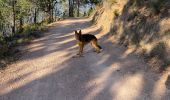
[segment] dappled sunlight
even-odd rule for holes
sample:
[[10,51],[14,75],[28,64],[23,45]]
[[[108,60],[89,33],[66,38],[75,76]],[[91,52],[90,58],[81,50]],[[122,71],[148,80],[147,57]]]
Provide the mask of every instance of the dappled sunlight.
[[[57,42],[54,44],[60,44],[60,45],[64,44],[69,43],[74,40],[75,41],[75,39],[74,38],[70,38],[68,39],[64,40],[66,41]],[[75,43],[75,44],[76,44],[77,43]]]
[[111,55],[103,55],[103,58],[106,58],[104,59],[102,59],[96,63],[96,65],[100,65],[107,61],[110,56]]
[[33,52],[41,50],[45,48],[45,46],[37,46],[33,47],[26,50],[29,50],[29,52]]
[[[83,29],[81,29],[83,34],[89,34],[98,35],[98,33],[99,35],[98,30],[101,31],[100,29],[102,28],[96,25],[93,25],[93,26]],[[80,30],[79,28],[78,30]]]
[[[33,81],[44,77],[50,74],[55,73],[58,71],[59,71],[64,68],[66,67],[62,66],[56,66],[56,64],[59,65],[66,61],[66,60],[70,58],[68,58],[64,55],[68,55],[66,54],[68,53],[60,52],[60,56],[56,57],[52,57],[53,54],[46,56],[45,56],[40,59],[36,59],[36,64],[35,64],[31,62],[31,67],[29,64],[27,65],[23,64],[23,67],[21,63],[20,67],[22,67],[22,70],[17,71],[17,73],[11,73],[9,74],[13,75],[15,76],[10,76],[8,75],[3,77],[4,81],[3,80],[1,81],[0,94],[3,95],[23,86]],[[59,59],[57,58],[63,58],[59,61],[61,62],[55,62]],[[8,78],[11,77],[11,78],[7,80],[4,78]],[[26,62],[28,63],[30,62]]]
[[[77,47],[78,49],[78,45],[74,45],[74,46],[68,48],[65,50],[69,51],[77,52],[78,50],[79,49],[76,50]],[[73,50],[74,50],[75,51],[73,51]]]
[[162,97],[163,97],[167,94],[168,94],[166,86],[166,81],[168,77],[170,74],[170,72],[164,72],[166,73],[162,73],[164,74],[160,76],[158,81],[155,82],[154,87],[152,94],[152,95],[153,98],[151,98],[156,100],[157,99],[162,99]]
[[[107,78],[111,78],[112,73],[117,70],[121,67],[119,63],[116,63],[111,66],[104,69],[103,72],[100,73],[95,76],[96,77],[93,81],[92,79],[92,82],[88,82],[91,83],[95,84],[98,83],[96,84],[101,84],[105,85],[103,83],[107,81],[108,80],[110,80]],[[95,83],[93,83],[94,81]]]
[[88,82],[86,87],[88,88],[95,87],[91,92],[87,95],[86,96],[84,99],[84,100],[88,100],[93,99],[101,92],[107,87],[107,85],[111,86],[113,77],[112,78],[112,73],[120,68],[120,65],[117,63],[116,63],[111,66],[104,69],[102,73],[97,74],[94,79],[93,79]]
[[86,18],[69,18],[71,19],[66,19],[66,20],[59,22],[62,23],[72,23],[77,22],[75,23],[84,22],[88,22],[92,19]]
[[[57,65],[61,65],[71,57],[70,52],[66,50],[56,50],[59,49],[66,44],[67,44],[73,41],[73,38],[70,38],[70,36],[73,36],[72,33],[71,34],[56,36],[53,33],[53,37],[52,35],[49,35],[45,38],[40,39],[32,41],[32,45],[27,46],[25,50],[27,50],[28,53],[22,57],[21,61],[18,61],[18,63],[11,65],[11,66],[8,70],[7,68],[5,73],[9,73],[4,75],[1,81],[0,94],[3,95],[4,95],[24,86],[35,80],[41,79],[42,78],[53,73],[55,73],[60,70],[64,68],[64,66],[55,66]],[[54,41],[56,40],[60,40],[59,42],[55,42],[52,44],[51,45],[49,41],[53,41],[53,40],[48,40],[51,36],[54,38]],[[41,57],[35,58],[34,55],[37,55],[38,51],[40,53]],[[24,58],[34,57],[31,59],[26,59]],[[61,41],[62,38],[65,38],[65,40]],[[55,51],[56,52],[51,52],[51,51]],[[45,56],[44,53],[47,53]],[[73,46],[69,47],[72,48],[72,47]],[[58,56],[53,56],[56,55]],[[14,69],[15,67],[15,71]]]
[[140,96],[144,85],[144,83],[145,83],[143,78],[143,74],[139,73],[132,75],[127,75],[123,76],[123,78],[114,83],[111,89],[110,88],[111,95],[112,93],[115,100],[117,99],[128,100],[134,100],[141,99],[143,98],[138,98],[139,94]]
[[74,35],[73,31],[72,33],[67,33],[69,34],[61,35],[54,38],[56,39],[65,38],[66,37],[73,36]]
[[134,53],[135,48],[133,47],[129,48],[123,53],[125,54],[122,54],[122,58],[126,58],[129,54]]

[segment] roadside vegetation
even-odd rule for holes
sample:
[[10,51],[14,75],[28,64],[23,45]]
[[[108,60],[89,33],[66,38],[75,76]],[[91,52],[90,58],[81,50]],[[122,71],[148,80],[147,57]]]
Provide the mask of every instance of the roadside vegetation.
[[99,7],[93,19],[94,22],[97,23],[102,26],[103,30],[112,37],[112,41],[113,41],[122,45],[126,46],[129,50],[131,49],[132,51],[137,53],[145,57],[146,61],[154,67],[152,68],[158,71],[164,71],[168,69],[170,65],[170,22],[170,4],[169,0],[116,0],[107,0],[105,1],[104,1],[102,6]]

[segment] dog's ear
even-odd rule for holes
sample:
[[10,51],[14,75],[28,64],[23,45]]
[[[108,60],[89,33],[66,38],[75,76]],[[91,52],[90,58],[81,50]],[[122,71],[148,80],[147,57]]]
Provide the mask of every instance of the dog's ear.
[[81,34],[82,33],[80,29],[79,34]]
[[78,34],[77,30],[75,30],[75,34]]

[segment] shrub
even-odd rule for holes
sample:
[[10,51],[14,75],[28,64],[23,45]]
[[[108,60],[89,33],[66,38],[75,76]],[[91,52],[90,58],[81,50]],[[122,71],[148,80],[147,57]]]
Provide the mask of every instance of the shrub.
[[161,71],[166,69],[168,65],[169,66],[170,65],[170,61],[168,56],[169,56],[168,52],[169,54],[168,49],[166,43],[162,42],[159,43],[151,50],[150,55],[151,58],[156,58],[157,60],[158,62],[159,60],[161,67],[160,65],[160,69]]
[[90,16],[90,14],[95,10],[91,7],[88,12],[88,16]]
[[166,44],[163,42],[158,43],[151,51],[150,54],[151,57],[156,57],[156,56],[160,59],[164,59],[166,56]]
[[168,0],[155,0],[157,1],[152,1],[151,4],[151,6],[155,14],[159,14],[161,10],[164,5],[165,2],[168,2]]
[[[0,36],[0,58],[4,58],[5,56],[5,58],[13,55],[16,50],[14,49],[13,48],[14,47],[18,44],[30,41],[33,38],[38,38],[42,36],[42,32],[41,31],[43,27],[46,24],[42,23],[38,23],[36,24],[32,24],[24,25],[23,27],[23,31],[21,32],[18,31],[14,36],[7,37],[3,37],[1,33]],[[12,48],[12,51],[11,49]]]
[[139,34],[135,33],[133,33],[131,38],[131,42],[136,45],[138,45],[140,41],[140,37]]
[[24,31],[21,33],[19,34],[24,35],[21,37],[30,38],[28,37],[33,37],[37,38],[41,36],[42,35],[40,31],[42,30],[45,24],[44,25],[45,21],[44,23],[39,23],[35,24],[27,25],[24,26]]
[[117,19],[119,17],[119,13],[117,9],[114,11],[114,15]]

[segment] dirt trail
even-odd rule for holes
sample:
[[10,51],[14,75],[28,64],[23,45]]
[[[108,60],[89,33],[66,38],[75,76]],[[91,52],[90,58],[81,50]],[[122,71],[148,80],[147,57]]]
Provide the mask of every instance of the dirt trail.
[[9,66],[5,71],[0,73],[0,100],[170,100],[170,91],[166,87],[165,81],[167,81],[168,73],[164,75],[155,73],[149,70],[149,67],[142,60],[142,59],[133,54],[129,54],[125,48],[115,45],[105,39],[104,36],[97,35],[99,39],[99,44],[103,47],[103,51],[99,54],[94,53],[91,47],[88,44],[85,48],[84,57],[76,58],[72,58],[77,52],[76,40],[75,42],[73,30],[81,28],[83,33],[97,34],[101,32],[101,28],[96,26],[91,26],[90,19],[69,19],[64,21],[54,23],[50,25],[51,27],[49,32],[43,37],[39,39],[33,41],[26,49],[27,52],[22,56],[21,60]]

